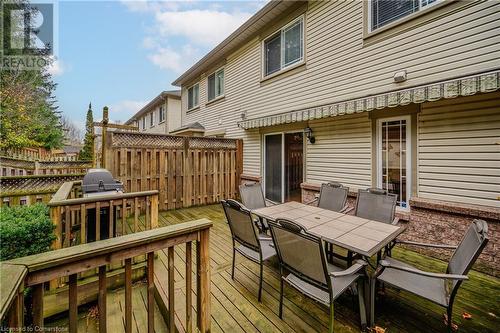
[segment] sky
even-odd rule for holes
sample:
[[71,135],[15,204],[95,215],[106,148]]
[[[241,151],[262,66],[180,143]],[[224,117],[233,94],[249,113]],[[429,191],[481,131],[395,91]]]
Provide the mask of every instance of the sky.
[[57,84],[56,95],[60,111],[82,130],[85,125],[85,116],[90,101],[94,112],[94,119],[98,120],[102,118],[102,107],[109,106],[111,120],[123,123],[148,102],[164,90],[176,89],[171,84],[176,78],[219,43],[265,4],[264,0],[246,1],[161,1],[157,2],[143,1],[58,1],[56,61],[50,70]]

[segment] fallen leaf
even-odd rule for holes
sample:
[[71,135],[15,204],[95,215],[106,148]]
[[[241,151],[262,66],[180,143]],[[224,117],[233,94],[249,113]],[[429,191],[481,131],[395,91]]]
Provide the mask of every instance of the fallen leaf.
[[[457,331],[458,329],[458,325],[452,322],[451,324],[451,328],[453,331]],[[443,314],[444,323],[447,327],[448,325],[448,318],[447,314]]]
[[369,328],[369,331],[373,333],[385,333],[386,329],[378,326],[374,326],[374,327]]
[[463,312],[462,317],[465,319],[471,319],[472,317],[472,315],[471,314],[467,312]]

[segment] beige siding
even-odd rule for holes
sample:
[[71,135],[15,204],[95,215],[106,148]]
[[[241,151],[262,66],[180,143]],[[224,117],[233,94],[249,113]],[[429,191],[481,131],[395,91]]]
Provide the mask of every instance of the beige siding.
[[351,116],[345,116],[334,119],[328,119],[311,122],[310,125],[316,140],[316,144],[307,144],[306,157],[306,181],[311,182],[320,183],[330,181],[338,181],[354,190],[361,188],[366,188],[371,186],[371,151],[372,144],[371,123],[367,113]]
[[500,140],[500,93],[493,93],[465,98],[423,104],[419,118],[418,141],[418,163],[419,167],[418,178],[418,185],[419,197],[487,205],[500,207]]
[[[261,40],[257,37],[247,43],[234,53],[221,61],[225,61],[225,99],[206,105],[206,75],[200,77],[200,108],[186,113],[187,85],[182,87],[183,109],[183,124],[198,121],[209,130],[225,130],[227,137],[244,138],[244,172],[259,175],[261,171],[261,148],[259,130],[245,131],[236,127],[243,111],[248,119],[355,98],[363,96],[497,69],[500,62],[500,1],[456,2],[428,14],[449,13],[376,41],[363,39],[363,1],[310,2],[306,14],[306,65],[261,83]],[[310,127],[317,127],[317,144],[308,146],[307,181],[321,181],[336,178],[354,187],[370,187],[369,131],[365,133],[368,124],[362,121],[366,115],[352,121],[360,121],[357,125],[341,119],[310,123]],[[398,84],[393,83],[393,73],[405,68],[408,73],[408,81]],[[350,137],[355,141],[343,140],[340,133],[348,134],[351,127],[360,125],[360,137]],[[484,151],[468,154],[473,160],[464,159],[463,163],[483,158]],[[496,130],[482,128],[469,131],[470,135]],[[328,130],[337,120],[340,124],[336,134]],[[344,151],[351,150],[360,153],[347,156]],[[348,166],[350,160],[355,162],[356,168]]]
[[167,102],[166,115],[167,125],[166,123],[167,128],[165,133],[168,133],[180,127],[181,127],[181,100],[179,99],[172,98],[168,98]]

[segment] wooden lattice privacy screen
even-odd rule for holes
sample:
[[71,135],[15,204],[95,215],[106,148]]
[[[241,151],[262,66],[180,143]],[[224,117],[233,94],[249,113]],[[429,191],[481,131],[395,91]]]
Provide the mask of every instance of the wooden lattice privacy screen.
[[112,172],[113,176],[121,180],[124,184],[126,191],[131,192],[151,190],[159,190],[159,208],[162,210],[215,203],[222,199],[229,198],[236,198],[243,164],[242,140],[213,138],[187,137],[139,133],[121,132],[107,133],[105,152],[105,167]]

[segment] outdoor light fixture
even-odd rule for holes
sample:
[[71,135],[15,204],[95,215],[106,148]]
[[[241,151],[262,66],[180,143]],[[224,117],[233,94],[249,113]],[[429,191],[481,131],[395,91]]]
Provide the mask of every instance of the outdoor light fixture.
[[315,143],[315,138],[312,133],[312,129],[310,127],[306,127],[304,131],[307,138],[310,143],[313,144]]

